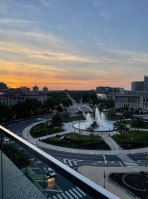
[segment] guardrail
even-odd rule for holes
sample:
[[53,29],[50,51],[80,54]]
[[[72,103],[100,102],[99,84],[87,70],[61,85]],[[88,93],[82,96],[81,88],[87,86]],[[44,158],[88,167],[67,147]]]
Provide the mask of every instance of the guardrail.
[[[1,126],[0,127],[0,134],[8,137],[17,143],[24,148],[29,152],[34,155],[38,157],[38,159],[39,159],[48,164],[60,174],[65,177],[71,182],[82,189],[83,191],[93,198],[98,199],[119,199],[118,197],[108,191],[103,188],[77,172],[61,162],[56,159],[43,151],[27,141],[20,137],[15,134],[9,130]],[[1,145],[2,143],[2,138],[1,140]],[[1,155],[2,157],[2,152]],[[3,168],[2,166],[1,169]],[[2,170],[1,173],[2,175]]]

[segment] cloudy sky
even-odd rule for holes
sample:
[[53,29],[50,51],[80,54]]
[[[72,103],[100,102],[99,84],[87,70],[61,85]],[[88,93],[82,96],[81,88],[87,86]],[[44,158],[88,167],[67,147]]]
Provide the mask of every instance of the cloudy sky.
[[130,90],[131,81],[143,80],[144,75],[148,75],[148,0],[24,0],[0,0],[0,81],[5,83],[10,87],[16,87],[25,86],[32,87],[37,84],[40,88],[46,86],[50,89],[94,89],[98,86],[108,86],[123,87]]

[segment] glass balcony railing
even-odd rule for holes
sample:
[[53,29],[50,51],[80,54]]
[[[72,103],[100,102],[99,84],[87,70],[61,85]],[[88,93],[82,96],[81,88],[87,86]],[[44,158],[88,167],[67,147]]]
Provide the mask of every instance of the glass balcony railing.
[[13,198],[18,199],[38,198],[59,199],[93,199],[107,199],[105,198],[114,199],[119,198],[80,174],[59,161],[35,146],[5,128],[0,125],[0,154],[1,152],[0,161],[0,198],[5,199]]

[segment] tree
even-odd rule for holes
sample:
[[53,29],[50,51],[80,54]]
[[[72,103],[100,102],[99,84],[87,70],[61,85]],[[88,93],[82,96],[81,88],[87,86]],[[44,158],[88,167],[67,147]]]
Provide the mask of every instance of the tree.
[[127,111],[129,110],[123,112],[123,117],[127,119],[131,119],[133,116],[133,112],[131,111]]
[[103,99],[100,104],[100,109],[106,108],[109,109],[114,109],[115,104],[113,99]]
[[94,121],[87,130],[90,131],[92,136],[93,136],[94,130],[99,126],[96,121]]
[[0,120],[3,121],[9,119],[10,113],[9,107],[1,103],[0,104]]
[[25,153],[23,149],[20,150],[15,146],[11,144],[4,144],[3,147],[3,151],[6,155],[6,156],[10,158],[13,163],[20,169],[21,169],[29,165],[29,155]]
[[52,118],[51,122],[51,126],[56,127],[62,127],[63,123],[62,122],[62,118],[60,114],[59,113],[55,114]]
[[40,113],[40,109],[42,105],[42,103],[38,101],[39,100],[32,98],[34,99],[30,99],[28,98],[23,102],[18,102],[16,105],[12,106],[11,112],[13,117],[14,114],[15,116],[16,114],[17,118],[21,118],[28,117],[34,115],[36,115]]
[[128,128],[125,121],[123,120],[118,120],[120,121],[116,121],[114,124],[114,129],[118,130],[121,135],[125,134],[129,129]]
[[133,128],[137,128],[139,132],[139,128],[144,128],[145,124],[143,120],[141,118],[137,118],[133,120],[132,119],[131,126]]

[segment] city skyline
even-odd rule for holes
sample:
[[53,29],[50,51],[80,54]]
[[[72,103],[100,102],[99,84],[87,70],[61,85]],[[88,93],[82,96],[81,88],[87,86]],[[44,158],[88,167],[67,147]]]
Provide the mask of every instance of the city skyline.
[[132,81],[139,81],[143,80],[143,76],[147,74],[148,54],[148,43],[147,39],[148,29],[147,23],[148,19],[148,13],[147,8],[148,4],[147,0],[103,0],[82,0],[78,1],[72,0],[28,0],[24,2],[17,0],[2,0],[0,3],[0,35],[1,39],[0,44],[0,79],[10,87],[16,88],[26,86],[31,88],[36,84],[41,90],[45,85],[50,90],[61,90],[66,89],[81,90],[94,89],[99,86],[122,87],[130,90]]

